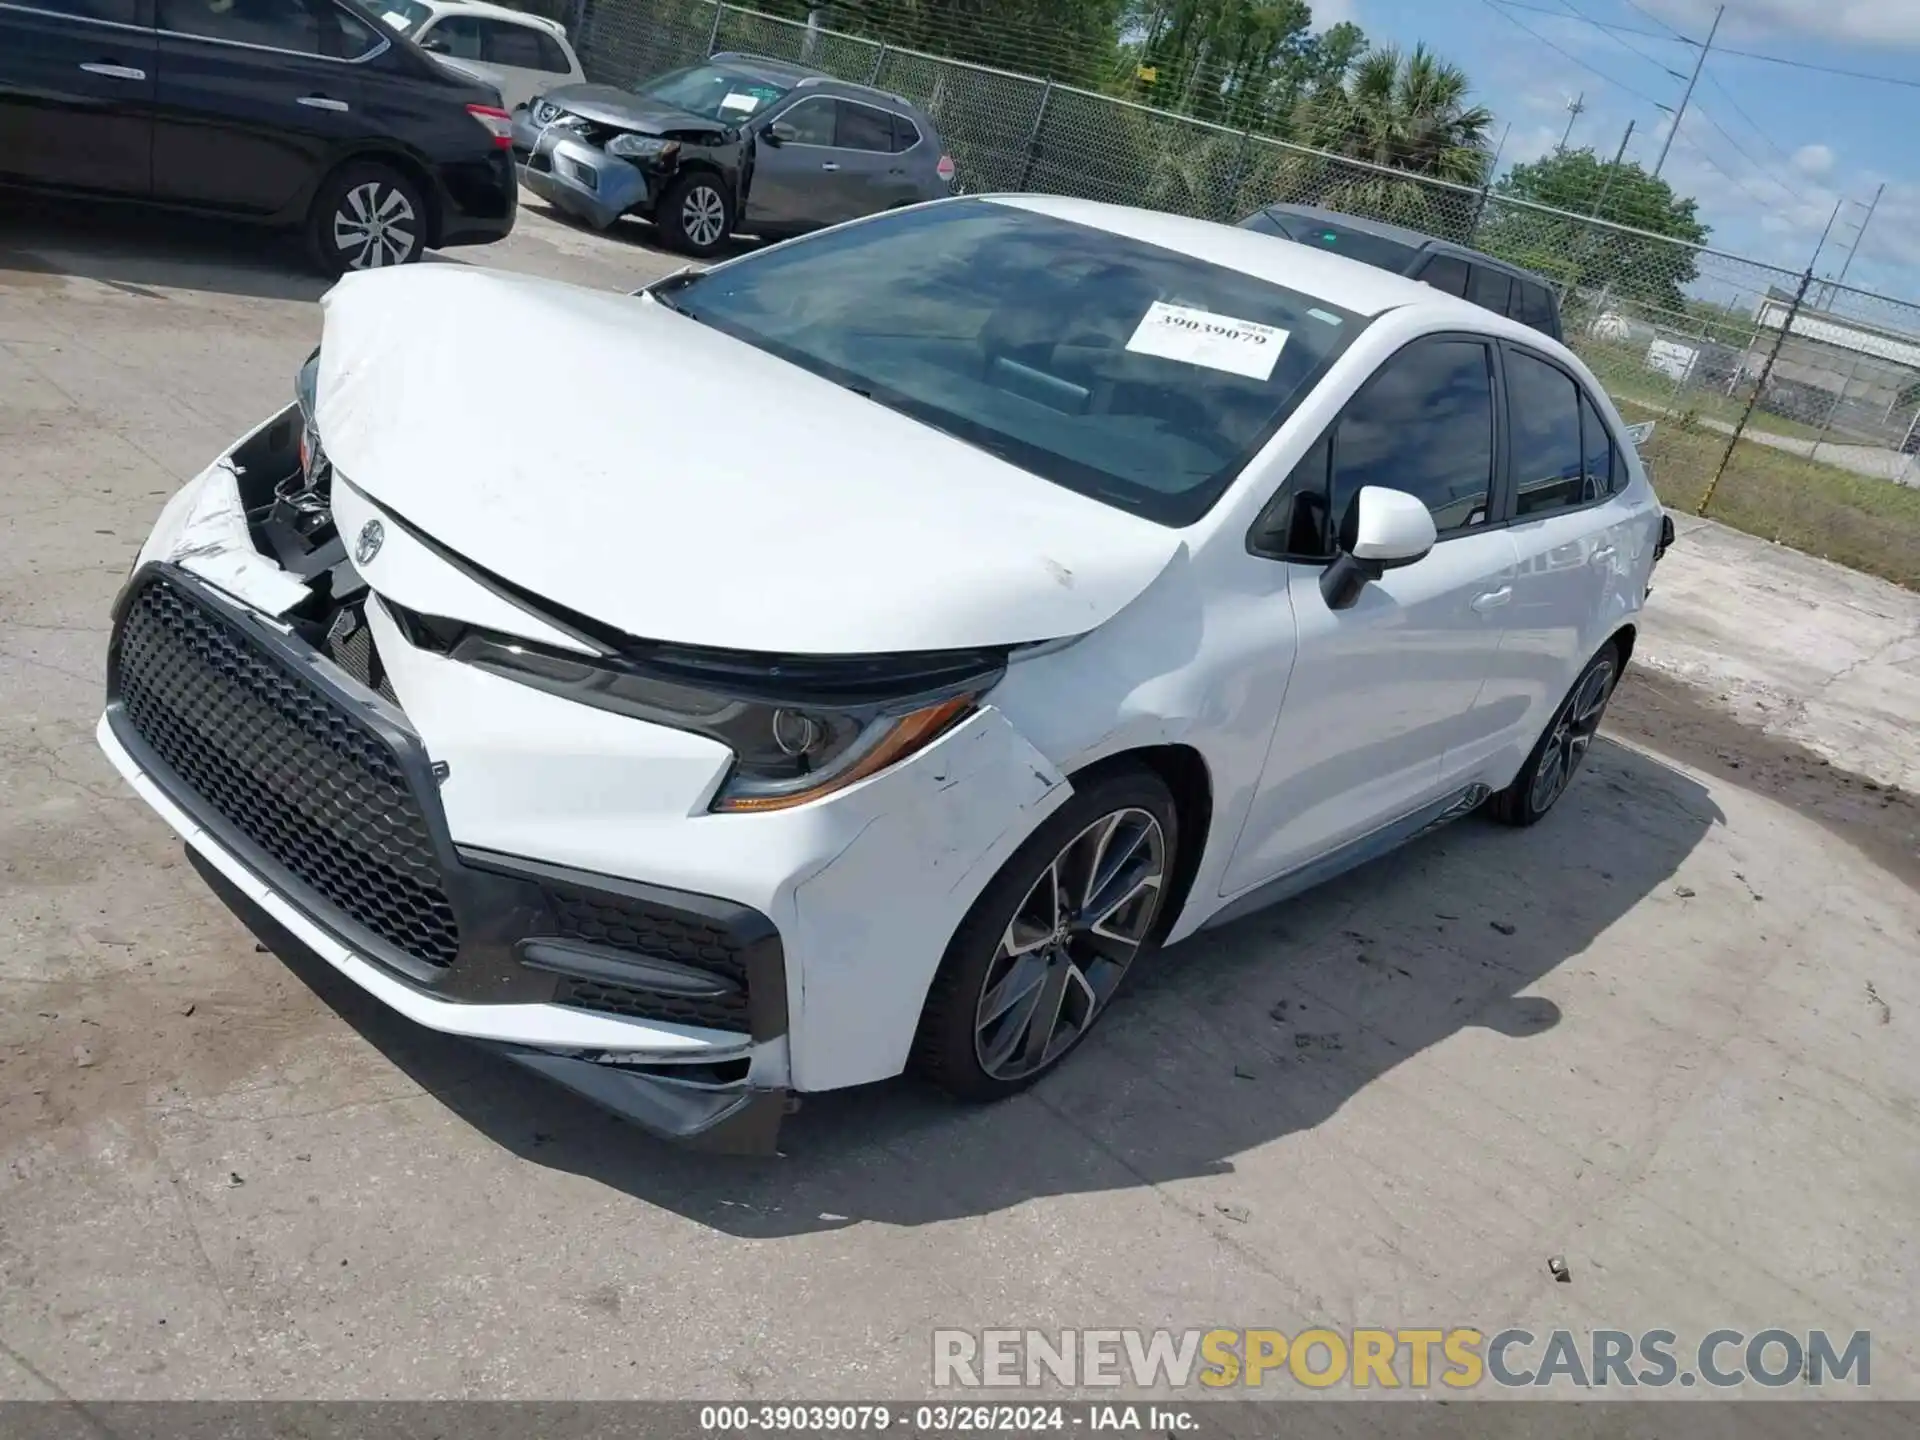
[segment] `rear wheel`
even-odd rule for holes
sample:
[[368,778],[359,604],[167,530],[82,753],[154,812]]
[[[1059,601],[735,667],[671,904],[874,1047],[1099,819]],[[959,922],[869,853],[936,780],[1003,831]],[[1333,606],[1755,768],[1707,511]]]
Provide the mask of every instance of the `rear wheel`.
[[1502,823],[1527,827],[1544,817],[1565,792],[1592,744],[1620,674],[1619,650],[1610,640],[1582,671],[1529,758],[1511,785],[1488,801],[1488,812]]
[[656,212],[656,223],[664,241],[674,248],[701,257],[714,254],[731,233],[734,218],[732,204],[719,177],[708,172],[694,171],[677,179],[661,197]]
[[377,162],[360,162],[347,166],[327,181],[318,194],[308,222],[308,247],[317,266],[331,278],[348,272],[417,262],[424,250],[426,238],[426,208],[416,183],[396,169]]
[[1171,882],[1178,837],[1175,806],[1164,782],[1145,768],[1112,771],[1076,793],[1009,859],[954,934],[926,1003],[912,1053],[912,1068],[958,1098],[985,1101],[1017,1093],[1057,1066],[1091,1031],[1133,968],[1154,946],[1154,928]]

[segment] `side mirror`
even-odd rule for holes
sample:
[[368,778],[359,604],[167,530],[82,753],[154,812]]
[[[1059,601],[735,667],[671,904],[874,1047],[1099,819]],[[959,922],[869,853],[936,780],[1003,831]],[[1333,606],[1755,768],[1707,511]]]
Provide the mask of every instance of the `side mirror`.
[[762,134],[770,146],[777,148],[798,138],[799,132],[790,123],[776,120],[763,129]]
[[439,35],[430,35],[420,42],[421,49],[431,53],[449,53],[450,48],[447,40]]
[[1370,485],[1359,490],[1341,528],[1340,553],[1322,574],[1320,586],[1328,607],[1337,610],[1352,607],[1367,583],[1378,580],[1387,570],[1413,564],[1426,556],[1437,541],[1437,532],[1427,504],[1405,492]]

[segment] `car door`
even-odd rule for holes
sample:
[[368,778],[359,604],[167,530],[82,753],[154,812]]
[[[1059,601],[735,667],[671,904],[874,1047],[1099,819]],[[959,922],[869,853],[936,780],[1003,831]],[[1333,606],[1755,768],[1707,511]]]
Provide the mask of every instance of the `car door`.
[[484,63],[503,75],[504,106],[510,110],[569,80],[571,66],[553,35],[534,25],[493,17],[479,18]]
[[159,67],[153,152],[154,192],[162,200],[259,216],[276,215],[301,200],[336,155],[373,132],[359,111],[360,89],[356,63],[390,43],[373,26],[326,0],[156,0],[159,29]]
[[151,0],[36,0],[32,7],[0,2],[0,178],[19,183],[55,186],[121,196],[145,197],[150,193],[156,41],[151,26]]
[[1492,750],[1525,755],[1578,672],[1627,607],[1634,510],[1620,490],[1626,467],[1616,463],[1618,440],[1571,371],[1533,350],[1503,341],[1501,357],[1507,403],[1512,518],[1508,530],[1516,549],[1517,572],[1499,656],[1489,683],[1488,702],[1510,721],[1503,734],[1490,738]]
[[[1237,893],[1282,876],[1385,830],[1467,782],[1446,758],[1496,723],[1482,708],[1482,690],[1500,644],[1504,607],[1513,594],[1516,553],[1496,511],[1498,397],[1491,341],[1473,335],[1441,335],[1415,341],[1386,361],[1297,468],[1282,496],[1314,517],[1304,533],[1320,537],[1318,551],[1286,559],[1296,630],[1295,666],[1248,819],[1228,869],[1223,893]],[[1367,584],[1350,608],[1331,609],[1319,586],[1338,522],[1364,485],[1411,492],[1430,505],[1439,537],[1430,555]]]
[[[834,198],[826,184],[838,169],[835,135],[838,102],[831,96],[807,95],[769,115],[757,132],[752,174],[746,201],[746,220],[738,227],[751,232],[759,225],[778,231],[814,228],[834,223]],[[783,140],[775,142],[768,133],[775,124],[782,127]]]
[[826,175],[830,193],[828,204],[834,223],[878,212],[909,197],[905,163],[894,151],[892,113],[882,108],[842,98],[837,103],[835,152]]

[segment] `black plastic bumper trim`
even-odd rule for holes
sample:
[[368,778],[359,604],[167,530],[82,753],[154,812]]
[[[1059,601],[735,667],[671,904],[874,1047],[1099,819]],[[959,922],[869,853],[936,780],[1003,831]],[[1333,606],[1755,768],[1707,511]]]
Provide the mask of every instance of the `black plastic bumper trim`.
[[597,980],[659,994],[695,998],[720,998],[740,995],[742,989],[726,977],[669,960],[567,941],[528,938],[516,946],[522,965],[563,975]]
[[707,1152],[746,1155],[776,1154],[778,1133],[791,1102],[785,1089],[743,1086],[726,1088],[675,1083],[658,1072],[642,1073],[542,1051],[506,1046],[492,1046],[512,1061],[561,1085],[648,1132]]

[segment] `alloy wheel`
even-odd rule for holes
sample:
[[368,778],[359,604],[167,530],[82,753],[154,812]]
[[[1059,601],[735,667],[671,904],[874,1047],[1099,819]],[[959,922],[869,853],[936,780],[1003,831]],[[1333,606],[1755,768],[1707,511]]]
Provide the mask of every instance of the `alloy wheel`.
[[1117,989],[1157,916],[1166,871],[1167,845],[1160,821],[1145,809],[1127,807],[1097,819],[1062,848],[1029,889],[1006,928],[984,979],[975,1015],[975,1056],[983,1072],[998,1081],[1018,1081],[1047,1067],[1086,1033]]
[[721,195],[711,186],[702,184],[689,189],[683,199],[681,209],[681,228],[687,239],[697,246],[703,248],[716,244],[721,238],[725,224],[725,207]]
[[411,258],[418,242],[417,216],[409,197],[398,188],[375,180],[353,186],[343,197],[333,217],[333,239],[337,250],[346,257],[348,269],[359,270],[402,264]]
[[1616,668],[1610,658],[1593,666],[1584,676],[1556,721],[1538,765],[1528,799],[1535,813],[1542,814],[1552,806],[1565,790],[1593,742],[1609,699]]

